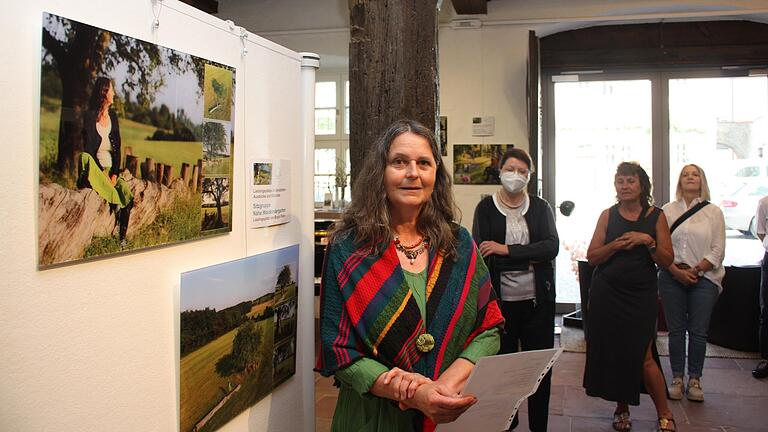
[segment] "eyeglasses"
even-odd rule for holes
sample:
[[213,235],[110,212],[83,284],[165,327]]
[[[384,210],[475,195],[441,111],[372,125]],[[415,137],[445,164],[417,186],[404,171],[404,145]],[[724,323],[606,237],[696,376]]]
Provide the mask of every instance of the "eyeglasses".
[[529,176],[530,172],[530,170],[524,168],[516,169],[513,167],[509,167],[511,168],[506,168],[501,171],[504,172],[516,172],[520,175],[525,177]]

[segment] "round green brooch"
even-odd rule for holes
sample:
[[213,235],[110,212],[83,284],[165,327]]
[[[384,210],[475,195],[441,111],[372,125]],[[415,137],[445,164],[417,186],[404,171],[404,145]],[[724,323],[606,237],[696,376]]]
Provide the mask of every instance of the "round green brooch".
[[435,341],[433,336],[427,333],[419,335],[416,341],[416,346],[418,350],[425,353],[431,351],[435,345]]

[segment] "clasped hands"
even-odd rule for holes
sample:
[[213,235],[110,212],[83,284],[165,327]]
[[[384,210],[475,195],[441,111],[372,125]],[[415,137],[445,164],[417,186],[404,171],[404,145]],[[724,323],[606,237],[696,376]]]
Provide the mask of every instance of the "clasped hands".
[[624,233],[613,241],[616,245],[617,249],[628,250],[640,246],[655,247],[655,240],[649,234],[635,231],[630,231]]
[[679,282],[684,285],[689,285],[697,283],[699,279],[698,272],[698,267],[694,267],[680,268],[674,263],[667,269],[672,277]]
[[390,398],[398,402],[400,410],[417,409],[436,423],[448,423],[454,421],[471,406],[477,402],[476,397],[469,395],[461,395],[449,386],[439,380],[434,381],[417,373],[405,371],[396,367],[384,373],[378,378],[386,388],[390,390]]

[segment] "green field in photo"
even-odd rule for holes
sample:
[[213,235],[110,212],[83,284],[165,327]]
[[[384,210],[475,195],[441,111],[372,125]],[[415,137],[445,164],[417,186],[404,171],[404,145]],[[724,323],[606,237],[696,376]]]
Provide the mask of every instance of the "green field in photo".
[[203,160],[203,174],[206,176],[230,176],[232,172],[232,157],[221,157],[208,160]]
[[204,117],[210,119],[214,119],[226,121],[230,121],[231,119],[233,74],[230,70],[208,64],[205,65],[204,88]]
[[276,288],[274,299],[274,304],[280,304],[289,300],[297,298],[297,283],[292,283],[287,285],[283,288]]
[[[126,150],[130,148],[133,155],[137,157],[140,163],[144,162],[146,158],[152,158],[154,162],[173,166],[173,178],[179,178],[181,174],[182,163],[188,163],[190,167],[202,158],[202,142],[180,141],[151,141],[145,139],[157,130],[154,126],[148,125],[125,119],[120,119],[121,155],[124,166]],[[40,116],[40,153],[39,157],[41,178],[42,182],[55,182],[72,188],[74,184],[55,177],[53,172],[57,157],[60,110],[60,102],[52,99],[45,103]],[[137,176],[142,177],[139,169]]]
[[258,368],[252,373],[246,375],[238,374],[223,379],[216,373],[215,365],[218,360],[231,352],[237,329],[232,330],[213,341],[183,357],[180,364],[181,378],[180,382],[181,432],[191,431],[199,421],[205,417],[239,382],[242,386],[210,419],[199,431],[212,431],[225,424],[238,414],[271,392],[272,388],[272,362],[273,344],[272,340],[273,328],[272,315],[264,319],[257,322],[257,326],[262,332],[263,340],[258,353]]

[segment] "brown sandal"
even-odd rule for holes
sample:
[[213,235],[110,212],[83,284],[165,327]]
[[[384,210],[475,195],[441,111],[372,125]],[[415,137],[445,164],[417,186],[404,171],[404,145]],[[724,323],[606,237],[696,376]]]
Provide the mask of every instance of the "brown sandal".
[[615,431],[623,432],[630,431],[632,427],[632,423],[631,421],[630,414],[627,410],[623,412],[614,412],[612,426]]
[[663,417],[658,419],[659,421],[659,427],[658,431],[661,432],[675,432],[676,430],[676,424],[674,418],[663,418]]

